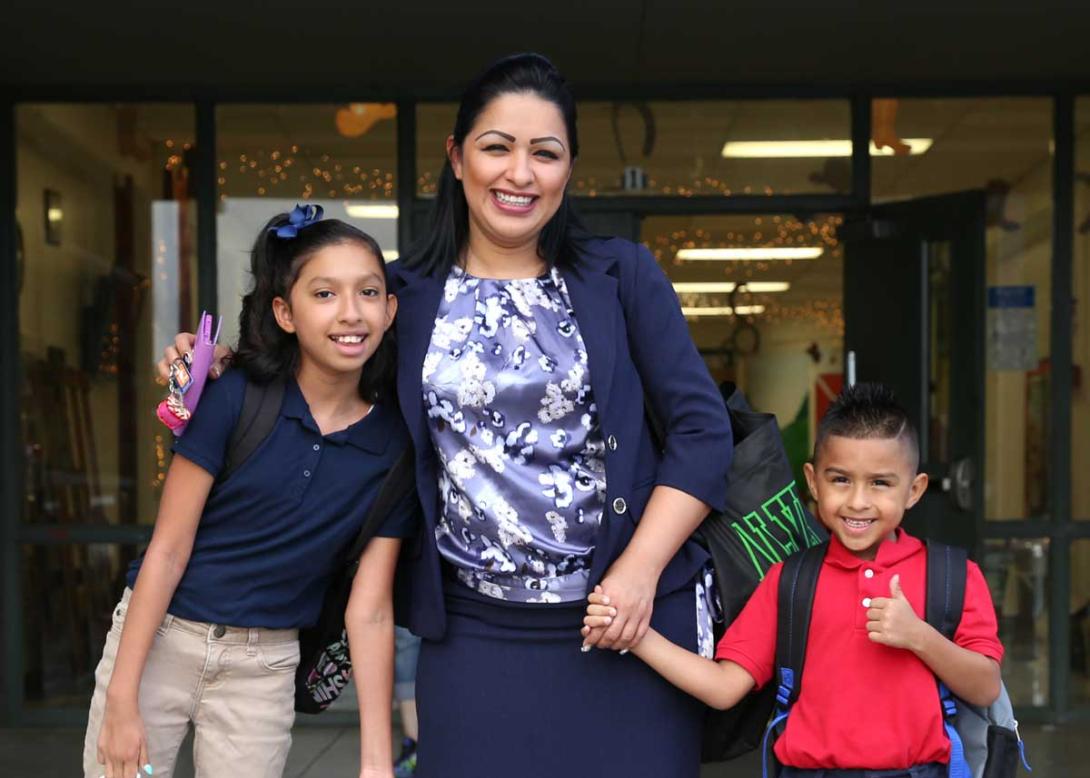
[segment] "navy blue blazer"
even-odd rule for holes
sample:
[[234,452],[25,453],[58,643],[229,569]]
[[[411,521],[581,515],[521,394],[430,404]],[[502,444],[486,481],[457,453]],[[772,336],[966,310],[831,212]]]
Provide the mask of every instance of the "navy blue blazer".
[[[588,241],[576,266],[562,271],[588,355],[590,380],[606,445],[607,502],[590,571],[590,586],[597,584],[631,539],[653,487],[660,484],[678,488],[720,511],[725,502],[732,438],[725,404],[694,345],[672,286],[645,246],[614,238]],[[441,508],[438,490],[438,459],[430,438],[422,392],[422,372],[445,280],[403,267],[397,261],[389,266],[391,290],[399,299],[396,329],[399,350],[397,388],[399,402],[416,450],[416,472],[424,519],[420,537],[411,545],[398,570],[399,621],[417,635],[440,640],[446,626],[442,570],[434,533]],[[705,551],[691,539],[684,544],[660,577],[658,594],[666,594],[688,583],[708,558]],[[645,409],[645,395],[664,433],[661,451],[653,440]]]

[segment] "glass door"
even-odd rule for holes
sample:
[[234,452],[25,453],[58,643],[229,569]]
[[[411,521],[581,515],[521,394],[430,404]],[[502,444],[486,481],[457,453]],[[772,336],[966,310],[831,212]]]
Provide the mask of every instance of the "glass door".
[[983,493],[980,471],[983,448],[984,397],[983,392],[985,261],[985,201],[983,193],[967,192],[874,207],[868,217],[846,226],[844,274],[845,342],[850,377],[853,359],[856,381],[879,381],[893,387],[920,431],[921,468],[930,475],[930,486],[923,500],[906,518],[905,527],[911,533],[965,546],[973,552],[980,552]]

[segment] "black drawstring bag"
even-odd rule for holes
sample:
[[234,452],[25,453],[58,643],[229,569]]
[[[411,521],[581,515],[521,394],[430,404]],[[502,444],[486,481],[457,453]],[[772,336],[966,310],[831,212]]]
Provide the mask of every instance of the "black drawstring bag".
[[[723,391],[730,417],[734,448],[728,475],[728,489],[725,511],[711,513],[693,536],[711,553],[716,586],[724,617],[715,627],[716,644],[735,619],[769,568],[797,551],[823,542],[828,536],[803,505],[774,414],[755,412],[733,384],[724,384]],[[714,762],[731,759],[759,747],[775,700],[775,684],[768,684],[764,689],[747,695],[738,705],[726,711],[709,710],[705,722],[701,761]]]

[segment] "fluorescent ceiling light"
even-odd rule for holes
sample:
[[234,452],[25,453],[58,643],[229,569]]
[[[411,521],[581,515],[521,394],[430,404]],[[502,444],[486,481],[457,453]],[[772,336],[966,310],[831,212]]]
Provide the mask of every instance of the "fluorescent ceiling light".
[[386,262],[397,260],[399,257],[399,250],[383,250],[383,257]]
[[763,313],[765,309],[765,305],[741,305],[733,309],[729,306],[707,307],[683,307],[682,312],[685,317],[693,318],[717,316],[750,315],[757,315]]
[[[672,285],[677,293],[732,293],[736,287],[735,282],[676,282]],[[751,293],[774,293],[785,292],[790,289],[790,283],[777,281],[757,281],[743,283],[745,290]]]
[[[850,157],[852,152],[851,140],[837,140],[756,141],[729,141],[724,144],[720,155],[725,158],[760,159],[777,158],[815,158]],[[909,155],[919,155],[927,152],[933,144],[933,138],[908,138],[901,140],[910,147]],[[894,150],[890,146],[877,147],[872,140],[870,144],[870,156],[895,156]]]
[[689,260],[732,260],[736,261],[753,260],[801,260],[816,259],[824,253],[824,247],[800,247],[733,248],[688,248],[679,250],[676,255],[676,259]]
[[345,205],[348,216],[355,218],[368,219],[397,219],[399,214],[398,205],[394,204],[380,203],[358,203]]

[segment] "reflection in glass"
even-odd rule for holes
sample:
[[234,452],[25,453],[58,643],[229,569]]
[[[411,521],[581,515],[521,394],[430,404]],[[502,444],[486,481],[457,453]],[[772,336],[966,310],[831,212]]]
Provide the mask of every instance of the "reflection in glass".
[[66,544],[62,545],[26,545],[22,547],[23,634],[24,638],[23,687],[27,704],[33,706],[86,706],[94,683],[94,674],[111,621],[112,608],[120,598],[128,565],[137,553],[136,547],[110,544]]
[[166,462],[169,433],[151,414],[161,390],[153,381],[153,367],[170,335],[192,327],[196,303],[195,260],[196,211],[191,177],[195,120],[191,106],[150,104],[21,104],[16,108],[17,216],[22,247],[19,323],[23,373],[20,416],[25,455],[23,522],[32,523],[149,523],[153,521]]
[[[643,101],[583,102],[578,105],[580,153],[571,182],[572,193],[590,197],[629,194],[692,196],[711,195],[759,195],[807,193],[847,193],[851,188],[850,106],[845,100],[689,101]],[[425,104],[418,107],[418,193],[433,195],[444,157],[445,139],[452,130],[457,107],[452,104]],[[876,155],[890,150],[874,148]]]
[[999,635],[1006,651],[1003,666],[1003,676],[1014,706],[1044,706],[1048,704],[1049,662],[1049,570],[1048,561],[1049,541],[1043,539],[986,540],[980,565],[988,583],[998,617]]

